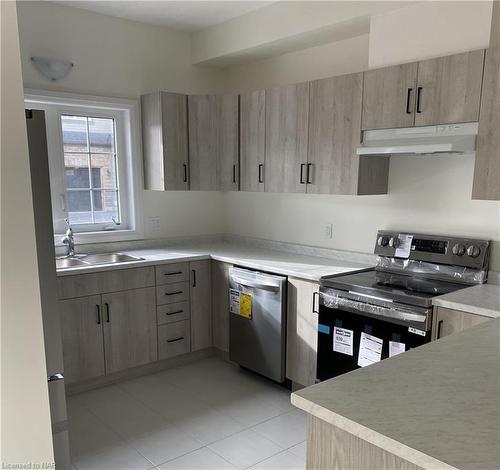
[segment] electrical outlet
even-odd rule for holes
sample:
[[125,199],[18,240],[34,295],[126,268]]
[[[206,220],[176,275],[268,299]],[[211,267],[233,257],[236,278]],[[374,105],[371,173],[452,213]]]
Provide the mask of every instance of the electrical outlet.
[[328,239],[332,239],[333,237],[333,224],[331,223],[325,223],[323,227],[324,234],[324,238]]
[[152,233],[155,233],[160,231],[161,227],[161,221],[160,217],[156,216],[154,217],[150,217],[149,220],[149,226]]

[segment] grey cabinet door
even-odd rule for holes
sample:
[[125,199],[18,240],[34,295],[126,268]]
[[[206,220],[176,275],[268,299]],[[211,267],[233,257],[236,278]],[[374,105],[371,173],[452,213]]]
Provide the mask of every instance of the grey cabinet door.
[[357,194],[358,186],[358,173],[359,159],[356,155],[356,148],[359,144],[361,131],[360,127],[362,99],[362,74],[358,73],[310,82],[310,108],[309,123],[308,168],[309,176],[307,188],[307,193],[344,194]]
[[265,191],[272,192],[293,192],[306,193],[308,115],[309,105],[309,82],[271,88],[266,91],[266,148]]
[[238,95],[227,95],[218,95],[216,99],[218,115],[217,127],[218,137],[217,162],[217,189],[224,191],[237,191],[239,187],[239,121],[238,117],[239,109],[239,102]]
[[213,336],[213,346],[224,352],[229,352],[229,268],[233,265],[215,261],[212,264],[212,314]]
[[478,121],[479,117],[479,110],[483,71],[484,49],[470,52],[443,57],[419,62],[418,67],[417,94],[415,109],[415,125],[420,126]]
[[162,92],[158,92],[141,96],[142,125],[145,189],[152,190],[189,190],[188,171],[187,96],[181,94]]
[[218,140],[218,112],[217,99],[215,95],[193,95],[188,97],[189,147],[189,163],[190,185],[190,190],[217,190],[217,162]]
[[62,341],[63,349],[64,373],[66,385],[87,379],[103,376],[105,372],[103,338],[103,321],[100,295],[83,297],[58,301],[60,316]]
[[151,287],[102,295],[104,337],[106,370],[107,374],[148,363],[157,360],[157,332],[155,288]]
[[409,127],[414,126],[414,111],[416,91],[417,69],[417,63],[406,64],[377,69],[364,72],[363,98],[362,129],[375,129]]
[[291,278],[288,278],[287,340],[286,377],[294,382],[304,386],[315,384],[316,374],[317,340],[318,316],[313,310],[313,294],[319,291],[319,285],[313,282]]
[[240,189],[243,191],[249,191],[260,192],[264,191],[265,163],[265,90],[259,90],[246,93],[240,94]]
[[212,347],[212,299],[211,276],[211,260],[201,260],[199,261],[190,262],[191,281],[190,294],[191,330],[191,347],[192,351]]
[[[487,50],[486,55],[484,78],[479,121],[479,130],[477,140],[472,196],[473,199],[500,200],[500,45]],[[500,5],[494,7],[500,11]]]

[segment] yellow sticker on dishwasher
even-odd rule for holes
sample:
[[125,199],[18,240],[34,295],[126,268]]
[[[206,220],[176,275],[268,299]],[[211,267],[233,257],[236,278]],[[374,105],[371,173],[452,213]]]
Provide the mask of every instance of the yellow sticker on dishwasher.
[[240,315],[248,319],[252,319],[252,295],[249,293],[241,292],[240,295]]

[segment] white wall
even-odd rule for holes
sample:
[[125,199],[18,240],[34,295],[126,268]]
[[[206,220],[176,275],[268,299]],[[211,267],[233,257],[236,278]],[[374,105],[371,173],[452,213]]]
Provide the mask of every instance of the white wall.
[[37,262],[34,232],[33,210],[24,107],[15,2],[0,2],[1,30],[1,230],[1,370],[2,374],[1,393],[1,464],[39,464],[53,462],[46,368],[43,338]]
[[[489,238],[495,240],[491,267],[500,271],[500,203],[492,201],[471,201],[473,157],[408,159],[392,157],[389,181],[389,194],[381,196],[353,196],[229,193],[225,195],[226,209],[226,232],[341,249],[372,252],[377,229],[398,229]],[[387,14],[391,19],[393,14],[405,17],[405,26],[401,27],[381,16],[376,20],[375,37],[370,38],[370,64],[405,62],[409,60],[400,53],[408,48],[413,55],[410,60],[417,60],[422,53],[425,58],[484,46],[485,31],[490,32],[487,11],[492,5],[479,5],[477,15],[471,12],[470,7],[456,9],[456,3],[430,2],[418,6],[420,24],[425,25],[423,34],[406,34],[412,28],[409,24],[416,6],[409,6]],[[367,39],[349,40],[290,54],[277,58],[229,68],[227,77],[229,89],[257,89],[265,86],[317,78],[325,74],[325,50],[330,58],[326,60],[332,75],[337,74],[337,66],[342,73],[364,69],[368,55]],[[471,18],[470,29],[461,33],[461,38],[453,37],[457,50],[451,49],[447,34],[440,34],[459,25],[464,28],[464,17],[456,14],[458,10]],[[333,223],[333,239],[323,238],[323,225],[326,221]],[[287,65],[286,73],[281,72],[281,62]],[[378,62],[371,58],[372,53]]]
[[[23,2],[18,2],[19,26],[24,86],[30,88],[133,98],[138,98],[141,94],[161,89],[170,91],[186,93],[199,93],[218,92],[223,84],[222,71],[214,68],[192,66],[190,62],[190,43],[188,34],[158,27],[97,14],[83,10],[44,2]],[[222,221],[223,212],[220,193],[184,193],[143,191],[146,237],[164,237],[184,235],[198,235],[220,233],[223,227]],[[65,58],[74,62],[74,68],[68,77],[55,84],[40,75],[32,66],[29,59],[34,55]],[[161,217],[161,231],[150,230],[149,217]]]
[[492,1],[429,1],[378,15],[372,17],[370,27],[370,40],[369,67],[374,68],[463,52],[488,47],[490,34]]
[[368,65],[368,48],[369,38],[366,34],[356,37],[288,53],[275,57],[261,60],[246,64],[230,66],[226,68],[224,77],[226,90],[232,92],[248,91],[277,85],[294,83],[365,70]]

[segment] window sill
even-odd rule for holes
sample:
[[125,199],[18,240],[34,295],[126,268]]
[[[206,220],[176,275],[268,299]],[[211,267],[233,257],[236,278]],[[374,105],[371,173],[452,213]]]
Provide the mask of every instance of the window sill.
[[[74,238],[76,246],[81,245],[96,243],[116,242],[143,239],[143,233],[138,230],[129,229],[127,230],[99,231],[95,232],[86,232],[74,233]],[[55,234],[54,237],[55,247],[64,246],[64,245],[61,241],[65,234]]]

